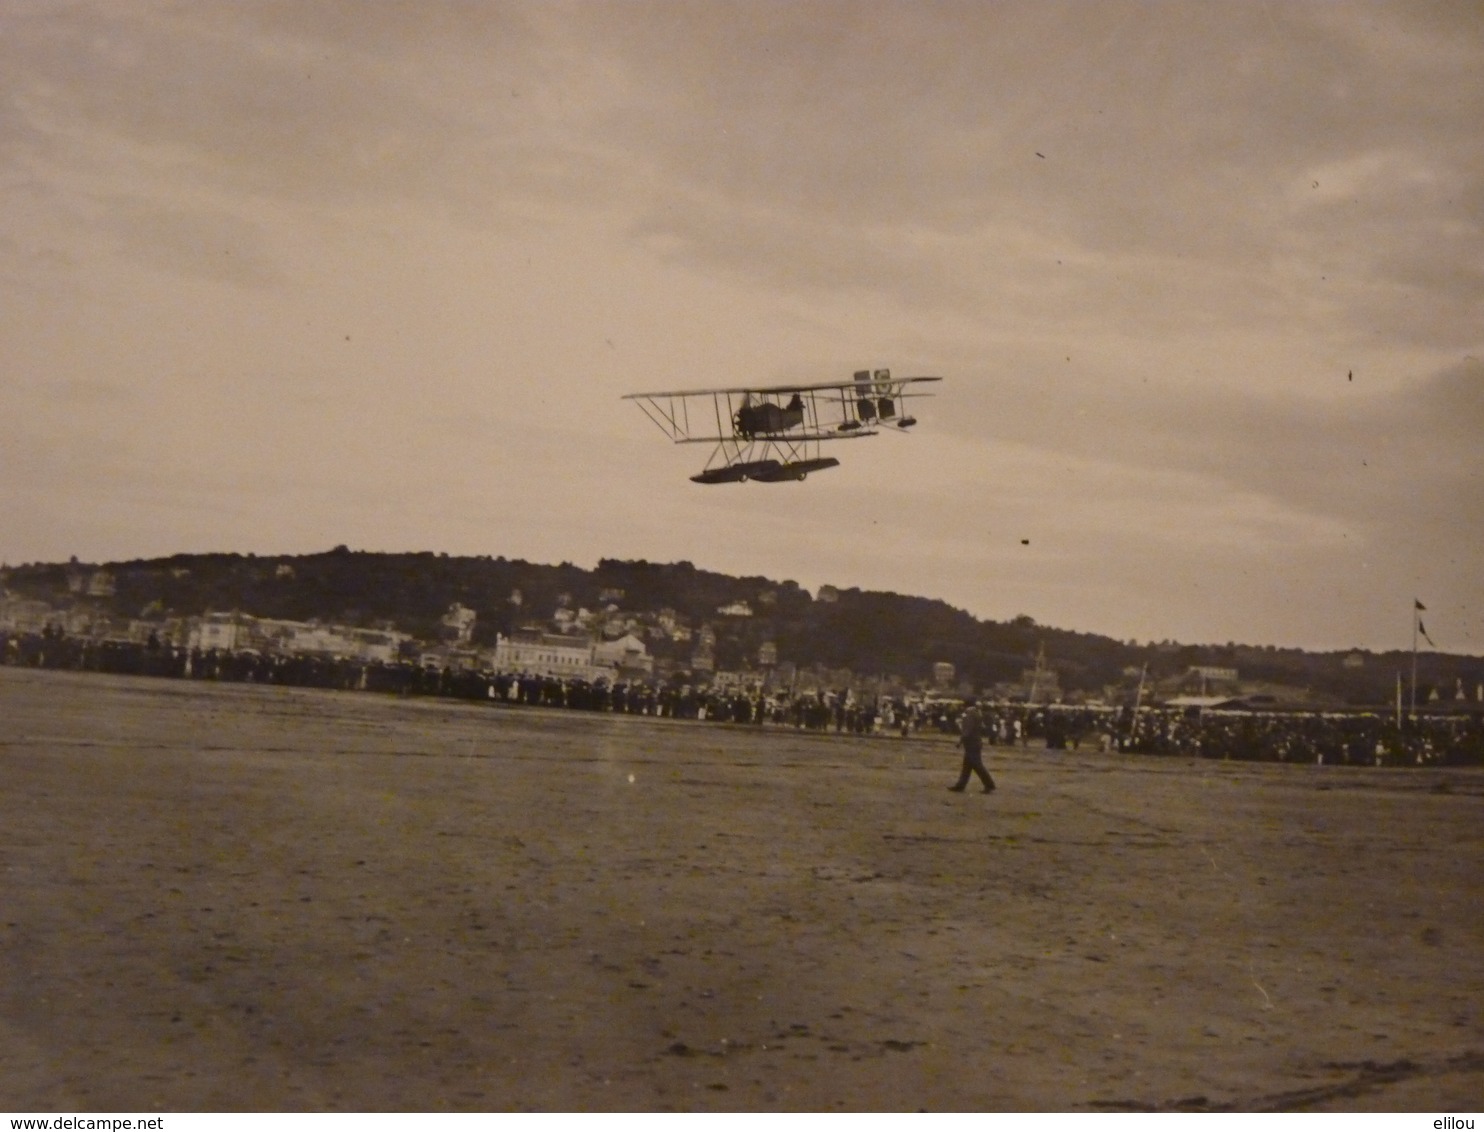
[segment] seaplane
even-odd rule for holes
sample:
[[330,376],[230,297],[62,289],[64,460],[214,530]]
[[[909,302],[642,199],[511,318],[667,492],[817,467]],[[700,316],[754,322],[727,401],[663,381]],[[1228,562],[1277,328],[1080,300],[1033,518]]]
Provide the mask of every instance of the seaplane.
[[917,423],[904,404],[908,399],[932,395],[914,387],[943,379],[935,376],[893,377],[888,369],[858,370],[851,380],[832,383],[635,393],[627,395],[673,443],[710,444],[713,450],[703,469],[689,479],[700,484],[803,481],[811,473],[840,465],[838,458],[822,455],[821,446],[828,442],[873,436],[888,428],[906,432]]

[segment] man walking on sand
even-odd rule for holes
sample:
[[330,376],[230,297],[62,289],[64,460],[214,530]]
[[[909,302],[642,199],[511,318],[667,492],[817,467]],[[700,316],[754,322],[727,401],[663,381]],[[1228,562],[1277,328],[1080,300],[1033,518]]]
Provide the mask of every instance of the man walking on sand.
[[996,787],[982,760],[982,749],[984,721],[975,701],[972,697],[966,700],[965,709],[959,720],[960,734],[957,743],[964,751],[961,773],[956,784],[947,789],[954,792],[963,792],[972,773],[977,775],[983,785],[983,793],[993,792]]

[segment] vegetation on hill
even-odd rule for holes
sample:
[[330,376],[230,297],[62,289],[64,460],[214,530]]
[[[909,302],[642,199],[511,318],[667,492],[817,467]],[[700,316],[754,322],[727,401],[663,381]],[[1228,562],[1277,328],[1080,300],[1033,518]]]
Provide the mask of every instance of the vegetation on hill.
[[[566,562],[553,566],[500,557],[456,557],[432,553],[372,553],[340,547],[313,555],[192,554],[104,564],[42,563],[7,568],[3,583],[12,594],[58,602],[87,600],[119,617],[149,619],[237,610],[260,617],[397,628],[429,641],[442,636],[440,620],[455,602],[477,612],[473,643],[487,645],[519,623],[549,619],[559,606],[652,616],[668,611],[679,624],[715,631],[715,661],[720,668],[743,667],[771,640],[781,661],[917,681],[929,678],[936,662],[953,663],[958,679],[977,687],[1019,681],[1042,648],[1064,691],[1099,693],[1111,685],[1128,684],[1142,668],[1150,680],[1168,680],[1197,665],[1236,668],[1242,679],[1304,689],[1349,703],[1389,703],[1398,673],[1410,674],[1410,653],[1315,653],[1269,646],[1145,644],[1041,626],[1025,615],[1006,622],[985,621],[936,599],[842,588],[819,600],[793,581],[731,576],[701,569],[691,564],[602,559],[591,571]],[[1419,694],[1425,698],[1435,686],[1448,702],[1461,686],[1471,702],[1484,674],[1482,658],[1426,653],[1419,659]],[[694,646],[665,639],[649,642],[658,655],[684,658]],[[88,581],[99,569],[107,572],[112,586],[89,588]],[[717,612],[744,602],[751,616]]]

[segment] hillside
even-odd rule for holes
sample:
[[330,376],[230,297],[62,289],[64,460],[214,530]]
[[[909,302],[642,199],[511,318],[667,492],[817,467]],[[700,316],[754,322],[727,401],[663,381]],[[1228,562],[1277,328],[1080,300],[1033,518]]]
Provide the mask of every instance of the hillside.
[[[427,641],[440,639],[443,616],[455,602],[476,612],[473,643],[486,645],[517,624],[548,620],[558,608],[615,611],[653,623],[658,615],[698,631],[705,625],[715,634],[715,662],[722,668],[743,667],[771,640],[782,662],[920,681],[931,677],[935,661],[952,663],[958,679],[977,687],[1019,681],[1041,648],[1065,692],[1099,693],[1113,685],[1126,685],[1144,665],[1149,679],[1169,681],[1197,665],[1236,668],[1243,679],[1303,689],[1346,703],[1390,703],[1398,672],[1410,672],[1410,653],[1319,653],[1245,645],[1140,644],[1039,625],[1026,616],[1006,622],[984,621],[937,599],[844,588],[815,597],[792,581],[720,574],[685,563],[602,560],[591,570],[565,563],[553,566],[500,557],[451,557],[445,554],[360,552],[342,546],[314,555],[178,554],[167,558],[106,563],[39,563],[7,568],[2,581],[9,594],[57,605],[90,603],[119,618],[195,617],[210,611],[238,610],[260,617],[396,628]],[[1484,674],[1481,658],[1428,653],[1419,658],[1419,694],[1424,700],[1434,686],[1450,701],[1460,683],[1471,699]],[[656,632],[648,641],[655,654],[684,660],[691,647]],[[742,604],[750,615],[725,615],[718,610]]]

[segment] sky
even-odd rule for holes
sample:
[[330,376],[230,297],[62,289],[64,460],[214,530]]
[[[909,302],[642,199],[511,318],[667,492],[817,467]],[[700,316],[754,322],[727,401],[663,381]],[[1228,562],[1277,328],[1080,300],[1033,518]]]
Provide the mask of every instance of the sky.
[[[1415,600],[1438,649],[1484,655],[1484,15],[1478,3],[686,2],[0,2],[0,560],[109,562],[187,552],[439,551],[594,566],[600,558],[688,561],[714,571],[937,597],[976,614],[1149,641],[1409,649]],[[915,409],[919,428],[837,447],[841,465],[796,484],[695,485],[706,451],[669,442],[623,395],[634,391],[842,380],[864,367],[945,378]]]

